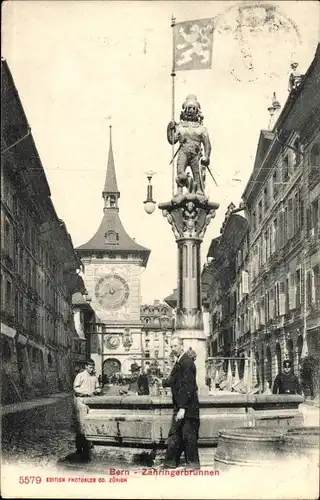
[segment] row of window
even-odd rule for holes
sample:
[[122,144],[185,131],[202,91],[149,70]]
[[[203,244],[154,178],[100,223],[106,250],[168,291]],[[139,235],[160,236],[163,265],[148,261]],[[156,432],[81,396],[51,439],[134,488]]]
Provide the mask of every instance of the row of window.
[[[54,300],[53,293],[53,286],[48,277],[47,279],[46,290],[47,296],[44,295],[45,290],[44,277],[44,273],[39,262],[36,263],[28,254],[24,249],[24,246],[20,243],[14,244],[14,237],[13,226],[5,216],[3,218],[3,236],[2,247],[4,254],[12,260],[13,269],[18,273],[28,286],[38,293],[42,300],[50,301],[53,305]],[[57,273],[57,267],[53,265],[52,270],[54,272],[53,277],[56,282],[58,281],[59,277]],[[45,255],[48,255],[46,251]]]
[[[160,350],[156,349],[151,353],[155,355],[154,356],[150,356],[150,350],[145,350],[144,352],[144,356],[147,358],[153,357],[157,359],[159,358],[159,351]],[[170,352],[169,350],[165,350],[164,355],[165,358],[168,358],[170,356]]]
[[22,292],[14,289],[12,278],[7,274],[0,273],[1,310],[15,319],[15,320],[32,334],[40,335],[44,338],[55,340],[62,346],[67,346],[69,342],[68,339],[71,330],[68,324],[72,313],[69,309],[64,315],[60,314],[55,321],[53,315],[44,309],[44,307],[39,307]]
[[143,312],[143,314],[147,315],[151,313],[156,314],[164,314],[164,315],[168,313],[168,309],[165,307],[160,308],[156,307],[152,308],[147,306],[148,307],[143,307],[141,308],[141,312]]
[[[288,205],[275,217],[270,226],[266,228],[257,241],[253,248],[251,265],[252,273],[252,280],[257,277],[262,267],[275,252],[280,249],[292,238],[297,234],[303,225],[303,201],[299,190],[294,197],[288,200]],[[319,200],[317,199],[312,202],[311,206],[307,211],[307,225],[308,232],[311,233],[312,229],[318,226],[319,222]]]
[[[295,273],[290,274],[285,280],[278,282],[261,296],[259,300],[254,302],[252,318],[254,330],[269,321],[283,315],[288,314],[290,310],[300,309],[303,303],[303,277],[300,269],[296,269]],[[313,304],[320,306],[320,266],[316,265],[306,273],[306,304],[308,308]]]
[[[290,176],[299,166],[301,162],[301,155],[299,142],[296,140],[292,146],[296,149],[294,150],[290,150],[286,155],[281,158],[281,164],[275,167],[273,174],[268,183],[264,188],[263,192],[252,213],[252,218],[251,222],[252,230],[255,231],[261,224],[265,214],[275,199],[276,199],[279,192],[279,187],[286,184]],[[318,143],[315,143],[310,150],[309,163],[311,168],[320,167],[320,147]]]
[[[289,313],[290,310],[299,309],[303,306],[303,277],[300,269],[296,269],[295,273],[288,275],[286,279],[275,283],[265,293],[261,295],[259,299],[253,298],[252,302],[253,306],[251,312],[248,306],[245,308],[243,313],[238,315],[237,322],[237,331],[240,336],[250,330],[249,327],[253,331],[265,324],[269,321]],[[310,308],[313,304],[320,308],[320,266],[316,265],[306,273],[306,302],[307,308]],[[211,330],[213,331],[219,327],[223,318],[227,318],[233,313],[237,314],[239,310],[237,307],[237,299],[238,295],[236,291],[222,302],[222,308],[221,312],[217,311],[211,315]]]

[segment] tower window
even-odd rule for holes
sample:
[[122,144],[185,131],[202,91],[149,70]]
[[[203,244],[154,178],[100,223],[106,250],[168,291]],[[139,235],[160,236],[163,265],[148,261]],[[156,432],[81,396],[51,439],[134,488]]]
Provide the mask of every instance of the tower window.
[[108,195],[106,201],[106,207],[109,208],[116,208],[117,206],[117,200],[115,195]]
[[119,234],[116,232],[112,230],[111,230],[106,233],[105,232],[106,243],[109,244],[117,244],[117,243],[119,239]]

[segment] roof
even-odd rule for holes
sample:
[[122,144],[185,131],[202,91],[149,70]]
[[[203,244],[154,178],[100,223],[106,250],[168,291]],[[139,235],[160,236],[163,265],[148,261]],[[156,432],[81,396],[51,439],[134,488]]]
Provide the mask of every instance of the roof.
[[220,236],[213,239],[212,240],[207,253],[207,257],[214,257],[216,249],[218,248],[221,237],[222,236]]
[[[50,189],[48,183],[39,154],[32,135],[31,130],[17,89],[11,72],[6,60],[1,58],[1,109],[2,113],[1,128],[2,139],[4,140],[2,155],[5,151],[10,149],[10,153],[14,154],[17,165],[23,165],[27,174],[32,191],[38,196],[43,198],[51,196]],[[16,144],[13,149],[12,144]]]
[[164,302],[167,303],[170,307],[174,309],[176,307],[177,301],[177,289],[174,289],[173,293],[164,299]]
[[72,296],[72,305],[75,306],[80,306],[83,308],[88,309],[92,309],[90,303],[84,298],[83,294],[79,292],[75,292]]
[[266,130],[261,130],[260,133],[257,149],[254,165],[254,170],[259,167],[260,167],[262,161],[265,156],[267,151],[269,148],[271,143],[274,138],[274,133],[270,131]]
[[114,162],[114,158],[112,144],[112,138],[111,134],[112,128],[110,125],[110,140],[109,153],[107,170],[104,189],[102,193],[107,193],[118,194],[118,197],[120,197],[120,191],[119,193],[117,182]]
[[261,170],[261,166],[266,159],[271,159],[272,155],[276,155],[277,151],[280,147],[280,143],[276,140],[275,131],[282,131],[286,132],[294,130],[299,133],[307,134],[308,126],[314,122],[317,127],[316,121],[319,119],[319,103],[320,101],[318,89],[320,81],[320,44],[318,44],[314,57],[299,86],[291,91],[281,112],[273,128],[273,131],[261,131],[253,171],[249,179],[242,196],[248,201],[257,183],[255,183],[257,176],[267,175],[268,169]]
[[119,254],[120,253],[131,253],[138,254],[143,261],[143,266],[146,266],[149,256],[151,251],[135,242],[128,234],[123,227],[119,214],[118,203],[114,206],[109,206],[105,203],[109,193],[114,194],[119,198],[120,194],[117,183],[113,153],[111,131],[110,126],[110,144],[107,171],[103,195],[105,199],[104,215],[97,231],[93,237],[87,242],[76,249],[80,256],[95,253],[106,252]]
[[[150,250],[138,244],[128,235],[123,226],[117,210],[108,209],[105,212],[101,223],[95,235],[86,243],[75,249],[81,256],[81,253],[96,252],[101,252],[105,251],[119,253],[123,252],[140,253],[146,265],[150,254]],[[113,242],[108,242],[106,236],[108,231],[116,233],[117,241]]]

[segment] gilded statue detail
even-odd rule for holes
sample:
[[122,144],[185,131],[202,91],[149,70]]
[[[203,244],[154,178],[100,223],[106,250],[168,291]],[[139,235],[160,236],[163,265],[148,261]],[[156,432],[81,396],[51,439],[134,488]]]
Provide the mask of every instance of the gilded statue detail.
[[[198,193],[204,193],[204,187],[205,171],[210,163],[211,145],[209,136],[206,128],[203,124],[203,117],[200,104],[195,95],[188,95],[183,105],[179,123],[172,121],[168,124],[167,131],[167,139],[170,144],[174,144],[179,143],[177,162],[177,176],[176,181],[180,192],[185,185],[191,191]],[[191,167],[193,179],[191,180],[186,172],[187,167]]]

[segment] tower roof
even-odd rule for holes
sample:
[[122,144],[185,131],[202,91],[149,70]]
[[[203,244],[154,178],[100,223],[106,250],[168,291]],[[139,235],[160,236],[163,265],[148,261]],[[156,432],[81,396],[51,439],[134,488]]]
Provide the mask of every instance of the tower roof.
[[146,265],[150,254],[150,250],[136,243],[127,233],[124,228],[120,219],[118,211],[112,210],[106,210],[100,225],[94,236],[86,243],[80,246],[75,250],[82,256],[93,253],[100,253],[104,252],[113,253],[126,253],[139,254],[143,261],[144,265]]
[[[103,195],[105,202],[103,218],[97,231],[93,237],[86,243],[79,246],[76,250],[81,257],[92,254],[103,254],[107,253],[118,254],[134,254],[142,259],[143,266],[146,266],[150,254],[150,250],[138,244],[127,233],[124,228],[120,219],[117,199],[121,196],[117,184],[112,146],[111,127],[110,128],[110,144],[107,171]],[[112,203],[109,198],[114,198]]]
[[112,144],[112,126],[110,126],[110,135],[109,152],[107,170],[103,194],[106,193],[117,194],[120,198],[120,193],[118,189],[116,175],[114,162],[114,158]]

